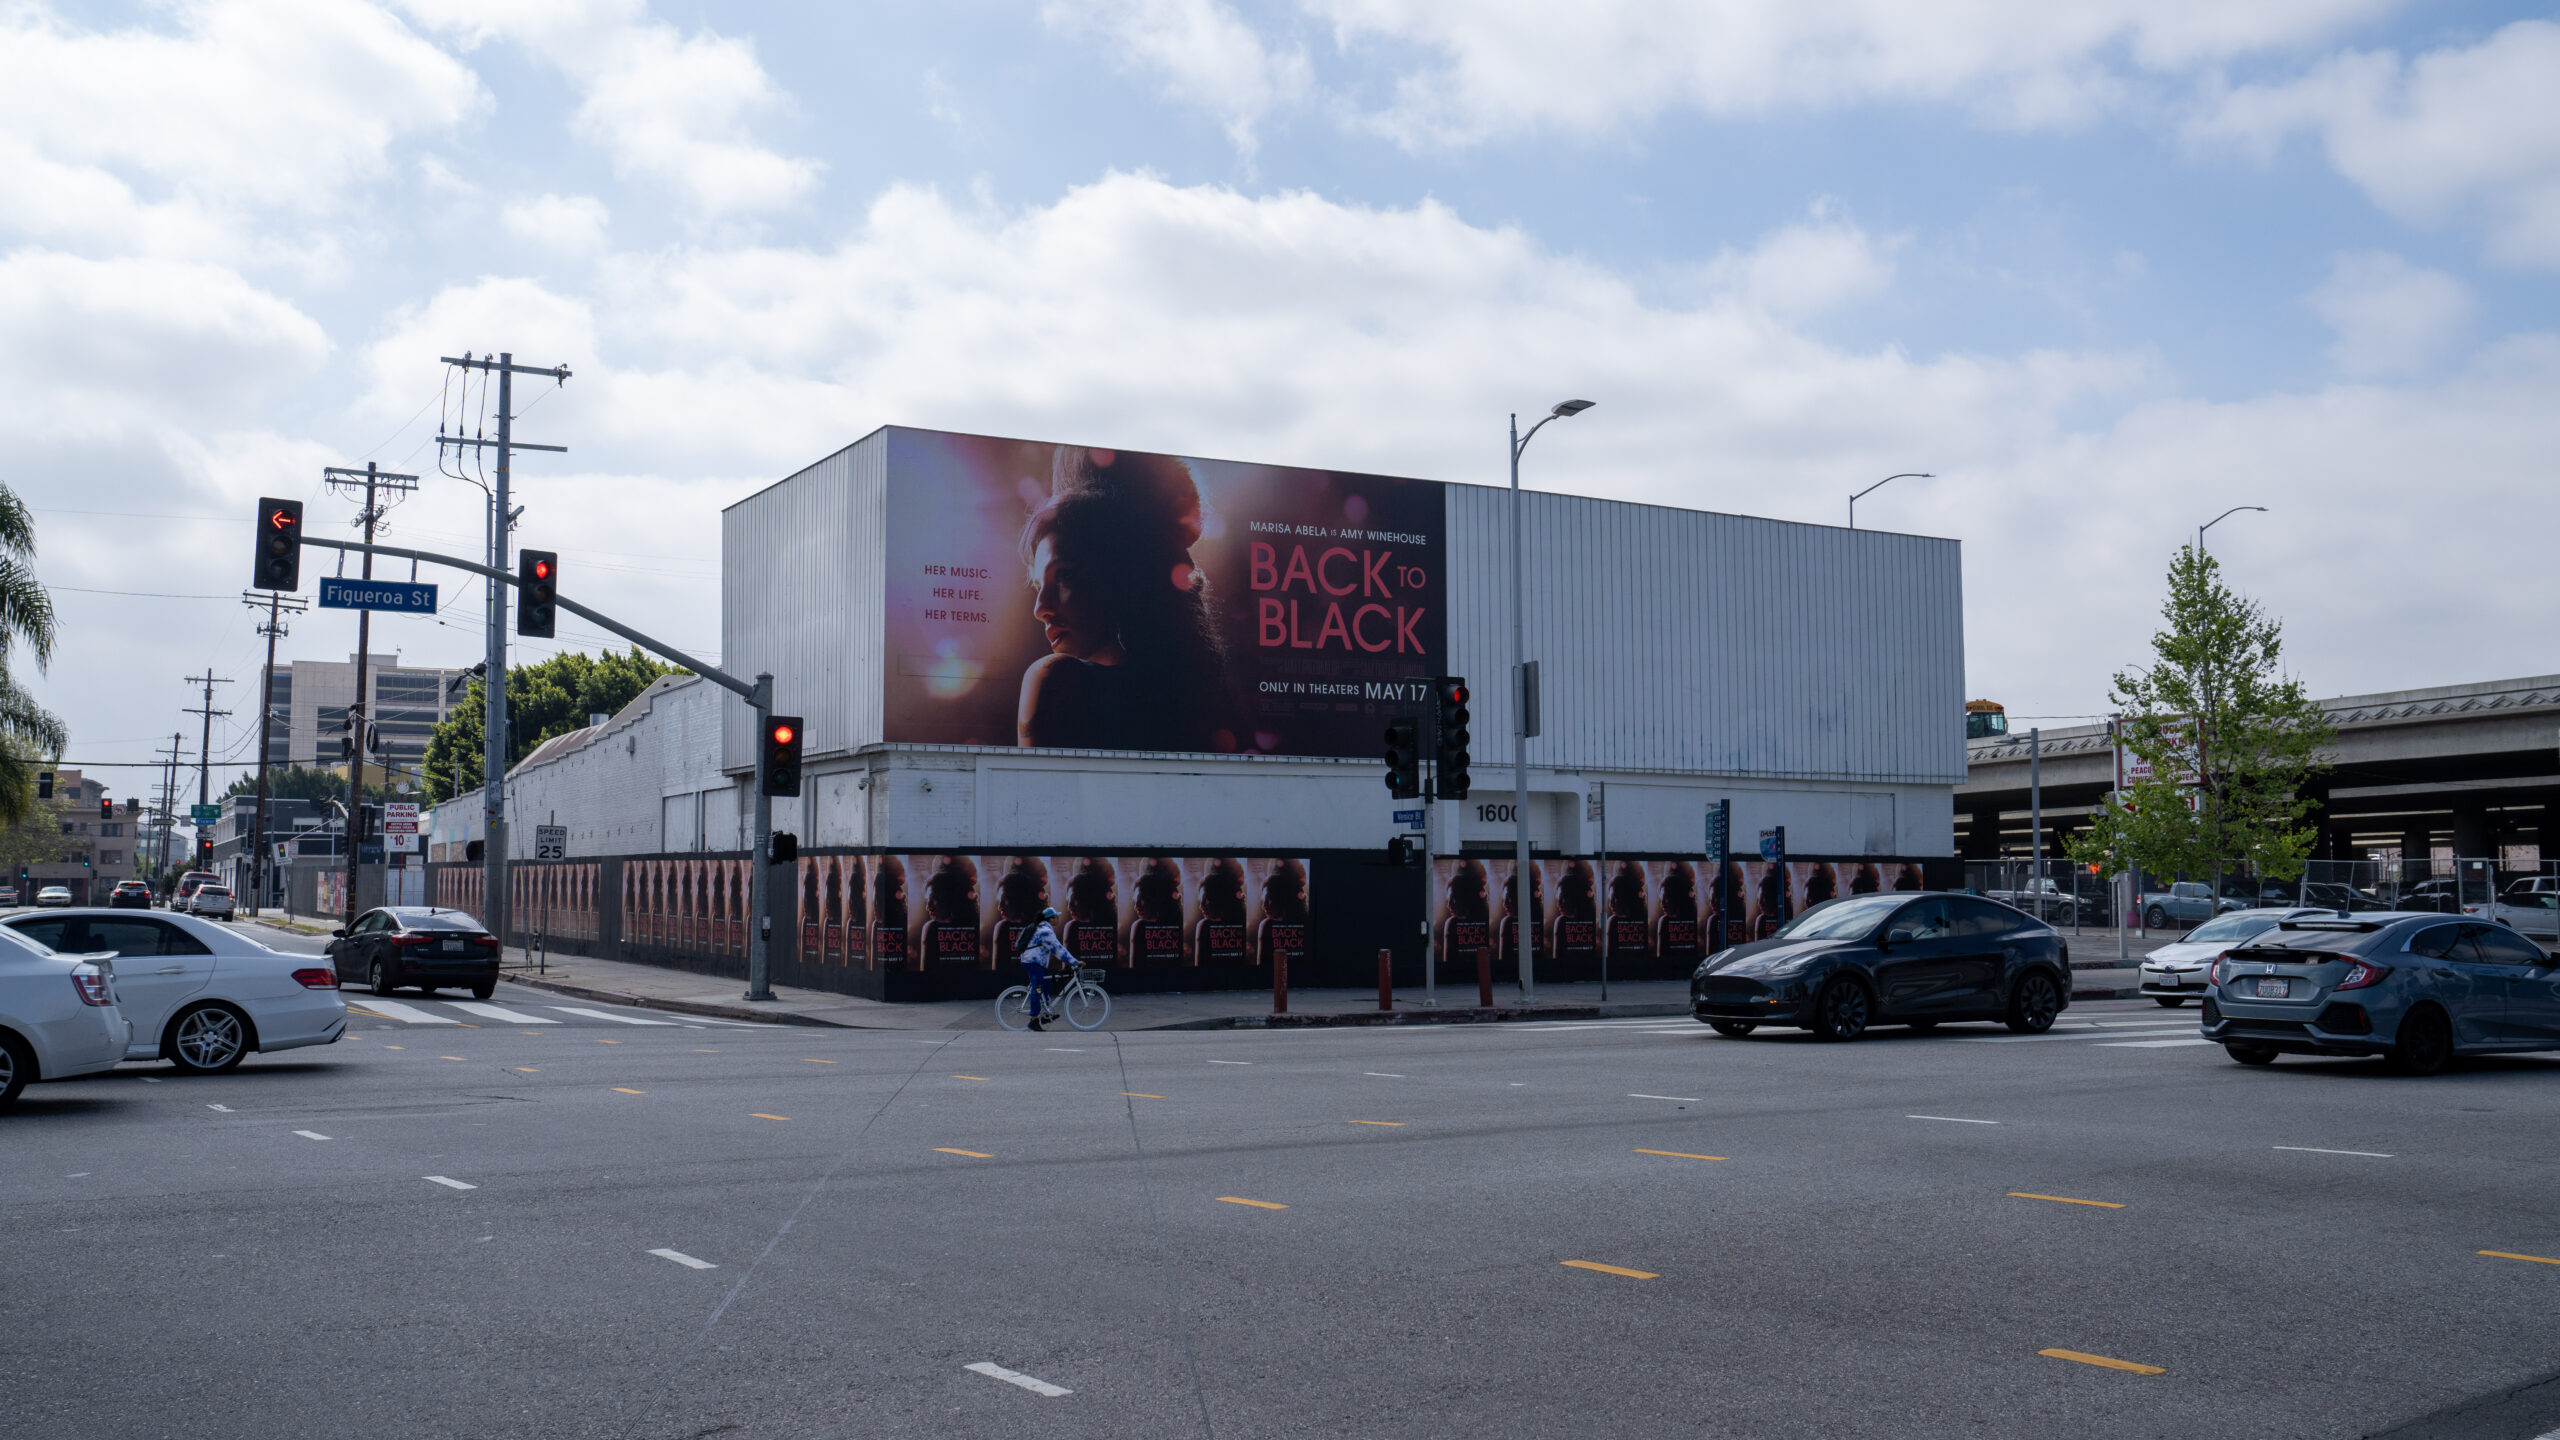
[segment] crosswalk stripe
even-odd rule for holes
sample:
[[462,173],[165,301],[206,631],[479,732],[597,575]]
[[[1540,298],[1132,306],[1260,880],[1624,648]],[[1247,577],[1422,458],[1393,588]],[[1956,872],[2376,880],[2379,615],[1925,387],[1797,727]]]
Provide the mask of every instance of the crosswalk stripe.
[[548,1007],[558,1011],[587,1018],[611,1021],[631,1025],[656,1026],[675,1026],[681,1022],[631,1017],[588,1008],[555,1005]]
[[377,997],[367,996],[361,1003],[361,1008],[384,1017],[410,1024],[428,1024],[457,1025],[459,1021],[405,1004]]
[[554,1025],[563,1023],[547,1017],[536,1017],[490,1003],[473,1001],[447,1001],[455,1008],[483,1017],[518,1024],[531,1024]]

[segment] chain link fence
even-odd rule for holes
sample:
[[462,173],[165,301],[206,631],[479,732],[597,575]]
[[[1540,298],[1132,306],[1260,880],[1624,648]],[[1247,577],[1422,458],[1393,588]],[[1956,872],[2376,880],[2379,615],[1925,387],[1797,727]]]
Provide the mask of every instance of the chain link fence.
[[1966,889],[2015,906],[2061,928],[2108,931],[2121,922],[2145,929],[2186,929],[2220,911],[2255,907],[2315,906],[2359,913],[2390,911],[2469,914],[2499,921],[2537,939],[2560,939],[2560,862],[2510,855],[2498,857],[2437,856],[2414,860],[2311,861],[2302,877],[2287,881],[2257,878],[2241,865],[2221,875],[2188,880],[2140,874],[2110,879],[2059,858],[1965,862]]

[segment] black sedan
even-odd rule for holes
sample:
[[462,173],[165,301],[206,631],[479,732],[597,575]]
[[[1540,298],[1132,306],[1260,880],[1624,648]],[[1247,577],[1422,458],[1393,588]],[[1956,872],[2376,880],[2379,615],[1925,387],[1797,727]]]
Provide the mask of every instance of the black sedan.
[[1900,1024],[1925,1030],[1945,1021],[2001,1020],[2020,1034],[2046,1031],[2070,1001],[2068,945],[2052,927],[2018,910],[1974,895],[1905,892],[1855,896],[1813,907],[1770,938],[1720,951],[1703,961],[1691,979],[1693,1015],[1725,1035],[1739,1038],[1766,1024],[1808,1028],[1824,1039],[1851,1040],[1875,1023]]
[[431,994],[441,987],[468,988],[476,998],[487,999],[494,993],[500,968],[500,951],[496,938],[482,928],[478,920],[464,911],[427,907],[386,907],[366,912],[350,927],[336,931],[327,949],[346,984],[363,984],[375,995],[386,996],[407,985]]

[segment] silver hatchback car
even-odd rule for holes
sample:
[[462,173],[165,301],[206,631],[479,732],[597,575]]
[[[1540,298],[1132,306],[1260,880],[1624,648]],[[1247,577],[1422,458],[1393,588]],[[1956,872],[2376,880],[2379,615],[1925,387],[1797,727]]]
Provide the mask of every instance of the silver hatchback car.
[[2407,1074],[2433,1074],[2457,1055],[2560,1049],[2560,965],[2539,946],[2504,925],[2437,914],[2380,914],[2346,917],[2289,919],[2213,962],[2201,1033],[2242,1064],[2265,1065],[2281,1054],[2384,1056]]

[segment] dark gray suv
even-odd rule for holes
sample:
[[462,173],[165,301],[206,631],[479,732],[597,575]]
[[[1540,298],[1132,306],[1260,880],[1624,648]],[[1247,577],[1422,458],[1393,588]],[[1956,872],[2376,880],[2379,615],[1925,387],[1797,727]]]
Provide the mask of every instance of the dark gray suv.
[[1766,1024],[1806,1028],[1827,1040],[1853,1039],[1877,1022],[1925,1029],[1950,1021],[2001,1020],[2020,1033],[2044,1032],[2070,1001],[2068,945],[2052,926],[2006,905],[1963,894],[1898,892],[1855,896],[1814,906],[1767,939],[1719,951],[1700,964],[1691,981],[1693,1015],[1726,1036],[1739,1038]]

